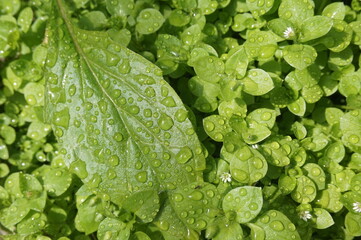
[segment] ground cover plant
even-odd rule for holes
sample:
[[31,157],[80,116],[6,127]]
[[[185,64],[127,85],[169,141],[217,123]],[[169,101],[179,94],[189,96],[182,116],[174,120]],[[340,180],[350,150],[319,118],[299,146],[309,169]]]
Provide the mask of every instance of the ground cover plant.
[[0,239],[76,239],[132,240],[225,239],[273,240],[286,239],[354,239],[361,236],[361,12],[361,1],[303,0],[0,0],[0,73],[1,78],[0,107]]

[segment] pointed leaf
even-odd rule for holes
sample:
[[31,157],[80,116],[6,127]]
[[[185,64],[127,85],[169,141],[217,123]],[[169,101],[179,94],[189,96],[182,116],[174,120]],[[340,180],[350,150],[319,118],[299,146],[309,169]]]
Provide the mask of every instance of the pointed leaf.
[[[142,192],[153,191],[159,192],[166,191],[171,197],[178,188],[183,188],[201,178],[205,163],[201,146],[181,101],[175,92],[161,76],[161,72],[157,67],[140,56],[113,41],[105,33],[81,30],[74,26],[68,14],[64,1],[59,0],[54,3],[49,29],[49,52],[46,64],[46,110],[47,118],[51,123],[55,134],[62,148],[61,152],[65,154],[64,158],[71,171],[80,177],[85,184],[102,196],[120,206],[129,201],[135,201],[142,206],[146,201],[139,199]],[[183,209],[177,208],[172,196],[170,202],[176,214],[179,218]],[[138,216],[145,219],[153,219],[158,209],[154,209],[145,216]],[[188,207],[193,206],[194,200],[185,198],[184,202],[189,202]],[[210,207],[204,203],[204,212]]]

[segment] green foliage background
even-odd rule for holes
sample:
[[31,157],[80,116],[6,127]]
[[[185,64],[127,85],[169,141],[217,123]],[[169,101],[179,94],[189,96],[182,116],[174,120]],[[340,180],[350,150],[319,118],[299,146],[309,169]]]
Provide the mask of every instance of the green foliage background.
[[361,236],[361,22],[361,1],[263,0],[0,0],[0,186],[0,239],[78,239],[172,240],[181,239],[247,239],[258,240],[289,239],[352,239]]

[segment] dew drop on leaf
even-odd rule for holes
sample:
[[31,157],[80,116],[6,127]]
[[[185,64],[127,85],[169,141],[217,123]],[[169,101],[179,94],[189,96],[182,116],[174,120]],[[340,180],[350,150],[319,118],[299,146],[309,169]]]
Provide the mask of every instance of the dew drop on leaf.
[[54,118],[53,120],[55,125],[63,127],[67,129],[69,125],[69,118],[70,120],[69,110],[68,108],[64,108],[64,109],[58,112],[54,113]]
[[86,169],[86,165],[85,162],[79,159],[73,162],[69,165],[69,171],[75,174],[80,178],[83,179],[87,177],[88,175],[88,173]]
[[203,197],[203,193],[199,191],[195,190],[197,191],[193,191],[189,196],[188,194],[188,198],[190,198],[190,199],[198,201],[202,199]]
[[135,177],[136,177],[137,181],[142,182],[140,183],[144,183],[148,180],[148,176],[146,171],[142,171],[138,173],[137,173]]
[[277,220],[273,221],[270,223],[271,228],[277,231],[281,231],[284,230],[284,226],[282,222]]
[[185,163],[192,158],[193,154],[190,148],[186,146],[182,148],[181,148],[179,152],[176,155],[176,159],[178,163]]

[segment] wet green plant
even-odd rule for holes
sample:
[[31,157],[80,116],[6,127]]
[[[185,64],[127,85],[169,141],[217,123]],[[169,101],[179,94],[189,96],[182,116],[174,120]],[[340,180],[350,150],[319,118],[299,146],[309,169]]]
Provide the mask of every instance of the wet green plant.
[[1,71],[0,112],[0,233],[2,239],[78,239],[130,240],[223,239],[276,240],[281,239],[351,239],[361,236],[361,83],[360,57],[361,35],[361,8],[358,0],[354,0],[349,4],[327,0],[171,0],[167,1],[147,0],[0,0],[0,65]]

